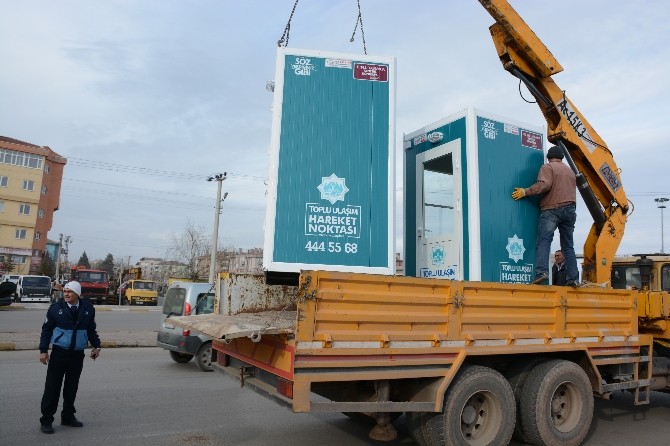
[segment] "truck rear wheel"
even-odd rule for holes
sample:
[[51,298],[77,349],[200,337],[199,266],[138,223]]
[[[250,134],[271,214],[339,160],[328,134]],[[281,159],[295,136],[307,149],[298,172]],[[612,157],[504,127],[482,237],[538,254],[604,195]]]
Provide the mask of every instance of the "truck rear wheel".
[[193,355],[171,351],[170,350],[170,355],[175,362],[180,363],[188,363],[193,357]]
[[434,416],[437,414],[422,412],[406,412],[405,414],[406,424],[409,434],[419,446],[431,446],[430,439],[426,427],[426,416]]
[[521,415],[524,434],[536,445],[559,446],[578,446],[587,435],[592,421],[594,404],[591,385],[588,377],[584,370],[575,363],[564,360],[551,360],[536,366],[529,374],[522,390],[521,405]]
[[491,368],[479,366],[463,366],[450,385],[445,396],[444,408],[441,414],[426,419],[426,426],[432,446],[470,446],[503,445],[510,443],[515,423],[515,411],[509,409],[515,407],[514,396],[510,385],[502,375]]
[[548,360],[548,358],[532,358],[530,359],[522,360],[515,363],[506,371],[505,375],[509,382],[515,397],[516,411],[516,422],[513,437],[528,443],[532,442],[524,433],[522,425],[521,408],[520,402],[522,397],[522,390],[531,371],[538,365]]

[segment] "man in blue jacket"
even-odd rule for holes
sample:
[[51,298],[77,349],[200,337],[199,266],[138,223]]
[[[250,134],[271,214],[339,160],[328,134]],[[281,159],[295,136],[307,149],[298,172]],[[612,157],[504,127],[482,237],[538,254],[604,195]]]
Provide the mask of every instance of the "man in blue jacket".
[[[95,310],[92,304],[79,298],[81,294],[81,285],[75,281],[65,284],[63,291],[63,300],[52,304],[47,313],[40,337],[40,362],[48,366],[44,391],[41,403],[41,432],[48,434],[55,433],[52,425],[58,406],[60,390],[64,380],[63,393],[63,406],[61,414],[61,425],[76,427],[83,427],[83,423],[76,419],[74,405],[84,358],[84,350],[90,342],[94,348],[91,353],[91,358],[95,360],[100,355],[100,340],[96,330]],[[48,352],[50,343],[52,345],[51,358]]]

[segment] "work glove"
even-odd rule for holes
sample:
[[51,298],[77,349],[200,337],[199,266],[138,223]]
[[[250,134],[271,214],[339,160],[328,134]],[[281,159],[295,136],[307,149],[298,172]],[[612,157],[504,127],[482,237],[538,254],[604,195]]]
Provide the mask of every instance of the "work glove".
[[525,197],[525,189],[523,188],[515,188],[512,194],[512,197],[514,200],[518,200],[524,197]]

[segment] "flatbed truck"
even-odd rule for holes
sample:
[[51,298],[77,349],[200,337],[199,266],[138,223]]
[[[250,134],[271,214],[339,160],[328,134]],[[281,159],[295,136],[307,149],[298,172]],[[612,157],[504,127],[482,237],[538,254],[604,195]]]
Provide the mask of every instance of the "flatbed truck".
[[563,68],[506,0],[479,0],[496,22],[490,29],[502,66],[529,88],[548,124],[548,139],[562,149],[578,180],[578,188],[594,222],[584,245],[583,282],[579,288],[535,285],[492,283],[320,271],[301,271],[297,286],[278,289],[273,285],[245,286],[251,278],[222,273],[217,282],[217,310],[213,315],[172,317],[174,324],[212,336],[214,367],[296,412],[342,412],[355,417],[367,416],[375,422],[369,437],[378,440],[393,440],[397,433],[391,421],[404,411],[410,434],[420,446],[508,444],[513,436],[534,445],[569,446],[582,444],[593,418],[594,397],[609,399],[618,391],[632,392],[634,405],[649,403],[654,391],[670,392],[670,295],[650,282],[657,270],[653,258],[636,259],[640,285],[612,289],[613,263],[630,209],[616,165],[606,144],[551,78]]

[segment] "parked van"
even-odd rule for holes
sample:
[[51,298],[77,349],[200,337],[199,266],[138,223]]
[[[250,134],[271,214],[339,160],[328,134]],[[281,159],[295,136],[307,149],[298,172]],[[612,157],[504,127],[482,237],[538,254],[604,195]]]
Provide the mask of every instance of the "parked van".
[[151,305],[156,306],[158,298],[157,284],[155,282],[147,280],[129,280],[122,288],[123,302],[132,305]]
[[212,353],[211,338],[201,334],[182,329],[166,322],[166,318],[170,316],[196,315],[213,313],[215,296],[213,284],[203,283],[175,282],[167,290],[163,306],[163,313],[161,326],[157,336],[157,345],[169,351],[173,360],[179,363],[187,363],[195,356],[198,366],[204,371],[211,371]]
[[18,280],[16,293],[15,294],[15,302],[51,302],[52,286],[51,280],[48,276],[25,275],[21,275]]
[[0,282],[8,282],[6,281],[12,282],[16,284],[18,284],[18,282],[20,275],[8,274],[4,274],[0,280]]

